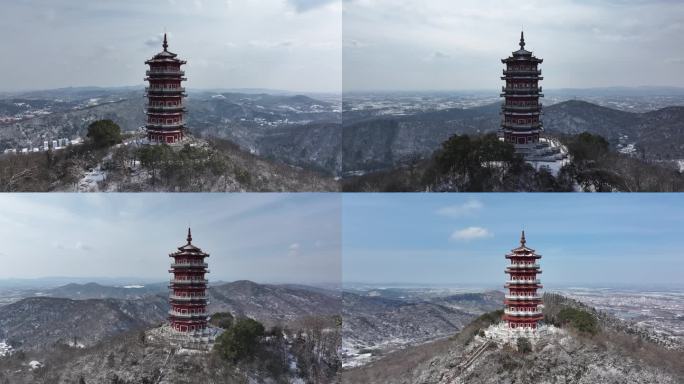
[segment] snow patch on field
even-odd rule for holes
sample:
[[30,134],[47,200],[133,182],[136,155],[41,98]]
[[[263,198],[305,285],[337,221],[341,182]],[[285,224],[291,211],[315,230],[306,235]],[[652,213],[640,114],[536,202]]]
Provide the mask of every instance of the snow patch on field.
[[12,354],[13,352],[13,348],[3,340],[4,341],[0,341],[0,357],[8,356]]

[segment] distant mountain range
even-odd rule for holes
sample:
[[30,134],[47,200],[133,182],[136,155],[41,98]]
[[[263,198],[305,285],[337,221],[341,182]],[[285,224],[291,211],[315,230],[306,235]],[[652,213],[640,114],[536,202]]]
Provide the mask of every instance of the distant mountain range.
[[[0,307],[0,340],[8,339],[12,344],[30,349],[41,348],[59,342],[67,343],[75,337],[85,345],[91,345],[101,340],[126,331],[153,326],[166,320],[168,308],[168,287],[164,284],[153,284],[138,288],[129,288],[105,286],[95,283],[70,284],[52,289],[41,291],[41,297],[28,297],[7,305]],[[314,287],[259,284],[248,281],[238,281],[209,287],[209,313],[229,312],[236,316],[254,318],[268,325],[285,324],[307,316],[333,316],[341,313],[339,296],[337,292]]]
[[367,383],[371,384],[392,383],[402,384],[503,383],[547,383],[563,382],[583,384],[633,383],[637,382],[662,384],[679,383],[684,377],[684,366],[680,363],[684,353],[680,350],[668,350],[641,335],[635,334],[620,326],[622,322],[615,318],[573,301],[556,295],[554,300],[546,296],[544,312],[548,323],[552,317],[563,309],[573,308],[578,309],[597,323],[594,334],[579,331],[568,324],[559,325],[551,331],[544,333],[529,351],[519,350],[517,339],[508,342],[487,340],[483,331],[491,324],[498,324],[500,315],[491,313],[471,322],[450,337],[419,345],[414,345],[395,351],[368,364],[347,369],[342,373],[343,383]]
[[385,297],[376,295],[372,292],[362,294],[345,291],[343,295],[343,344],[345,354],[344,359],[346,364],[352,364],[361,355],[369,353],[380,355],[404,346],[429,341],[452,334],[459,331],[474,318],[483,313],[500,308],[503,300],[503,293],[497,292],[458,294],[428,298]]
[[[282,93],[274,94],[195,91],[186,100],[188,129],[193,135],[229,139],[248,151],[281,162],[334,174],[338,173],[341,166],[340,147],[340,106],[334,104],[334,100],[321,100],[302,95]],[[125,131],[138,130],[146,121],[144,110],[145,100],[142,90],[136,87],[119,88],[69,88],[8,95],[0,99],[0,117],[21,114],[22,120],[0,124],[0,151],[9,148],[41,146],[43,141],[64,138],[84,137],[89,123],[101,119],[111,119]]]
[[[366,171],[390,168],[409,161],[427,156],[440,147],[441,143],[453,134],[479,134],[498,131],[500,123],[500,102],[484,106],[467,109],[449,109],[396,117],[382,117],[370,116],[364,111],[345,112],[342,140],[343,162],[343,172]],[[641,156],[651,159],[684,159],[684,107],[669,107],[646,113],[633,113],[615,110],[583,101],[572,100],[552,105],[544,109],[543,121],[547,133],[556,135],[581,133],[585,131],[603,136],[615,147],[619,144],[635,144]]]

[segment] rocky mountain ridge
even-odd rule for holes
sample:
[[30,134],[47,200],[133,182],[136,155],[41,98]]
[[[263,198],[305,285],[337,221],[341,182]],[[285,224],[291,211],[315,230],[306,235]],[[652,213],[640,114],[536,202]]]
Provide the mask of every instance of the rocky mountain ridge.
[[[407,116],[358,119],[343,117],[344,123],[342,136],[343,174],[349,174],[384,169],[411,162],[429,155],[453,134],[481,134],[498,131],[500,123],[500,102],[479,107],[464,109],[458,108],[419,113]],[[570,100],[544,108],[543,122],[547,133],[552,135],[575,134],[587,131],[605,137],[613,146],[633,144],[643,157],[655,160],[684,158],[684,107],[677,106],[644,113],[634,113],[617,110],[578,100]]]

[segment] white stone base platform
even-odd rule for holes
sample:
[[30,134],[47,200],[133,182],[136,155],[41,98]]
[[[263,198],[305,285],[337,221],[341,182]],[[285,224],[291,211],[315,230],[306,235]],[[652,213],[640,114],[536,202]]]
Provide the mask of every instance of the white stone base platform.
[[147,331],[145,335],[148,342],[169,345],[177,348],[182,351],[187,351],[188,353],[205,352],[211,351],[214,345],[215,340],[223,331],[223,329],[211,327],[206,328],[205,330],[192,332],[184,332],[176,331],[167,324]]

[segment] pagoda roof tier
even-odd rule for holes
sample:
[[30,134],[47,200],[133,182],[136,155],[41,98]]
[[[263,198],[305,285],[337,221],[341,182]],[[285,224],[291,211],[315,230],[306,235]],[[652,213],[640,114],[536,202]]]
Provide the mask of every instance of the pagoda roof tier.
[[543,93],[532,94],[528,94],[508,93],[500,93],[500,97],[513,98],[533,98],[544,97]]
[[543,256],[542,255],[534,253],[518,254],[520,253],[510,253],[512,254],[507,254],[504,256],[508,259],[513,258],[528,258],[539,259]]
[[172,263],[171,266],[173,268],[207,268],[209,264],[205,263]]
[[541,295],[518,295],[506,294],[504,299],[511,300],[541,300]]
[[538,64],[543,62],[543,59],[536,58],[535,56],[532,56],[532,52],[524,50],[520,50],[513,52],[513,56],[503,59],[501,59],[501,62],[506,64],[510,63],[529,62]]
[[148,123],[147,122],[146,127],[152,129],[158,129],[162,130],[169,129],[175,130],[184,128],[184,122],[180,122],[178,123]]
[[147,128],[147,132],[149,133],[156,134],[179,134],[183,132],[183,129],[173,129],[165,130],[151,129]]
[[147,70],[145,74],[147,76],[183,76],[185,75],[185,71],[181,70],[173,70],[169,69],[157,70],[153,69],[151,70]]
[[524,112],[520,110],[516,111],[510,111],[512,110],[503,109],[503,114],[507,116],[539,116],[542,112],[538,109],[531,110]]
[[536,264],[512,264],[508,265],[508,268],[519,269],[539,269],[540,267],[540,265],[535,263]]
[[544,125],[540,122],[536,123],[521,124],[509,123],[503,123],[502,122],[501,127],[505,129],[509,129],[514,131],[527,130],[531,131],[536,130],[540,130],[543,126]]
[[144,78],[144,81],[157,81],[155,80],[164,81],[172,80],[177,81],[187,81],[187,78],[183,77],[163,77],[149,76]]
[[191,243],[192,239],[191,230],[192,229],[188,228],[188,232],[186,240],[187,242],[185,245],[178,247],[176,252],[169,254],[170,257],[188,256],[191,257],[209,257],[210,255],[202,251],[201,248],[197,247]]
[[185,64],[186,62],[177,58],[177,54],[168,51],[168,42],[166,33],[165,32],[162,47],[163,47],[163,51],[155,55],[152,59],[145,61],[145,64],[170,63],[179,64]]
[[534,94],[540,92],[542,92],[542,87],[540,86],[536,87],[524,88],[519,88],[507,87],[503,86],[501,91],[507,94]]
[[542,314],[540,310],[536,311],[520,311],[505,309],[504,312],[506,315],[518,317],[531,317],[538,316]]
[[525,131],[515,130],[503,129],[503,132],[512,135],[517,135],[521,136],[537,134],[541,134],[543,131],[543,129],[535,130],[529,130]]
[[185,111],[186,107],[181,105],[179,106],[151,106],[147,105],[146,108],[146,112],[149,113],[160,114],[165,112],[152,112],[153,110],[170,111]]
[[168,272],[172,273],[181,272],[193,272],[210,273],[209,269],[198,268],[182,267],[184,268],[174,267],[173,268],[168,270]]
[[502,317],[502,320],[507,321],[525,323],[535,321],[539,321],[543,320],[543,314],[540,315],[524,317],[511,315],[504,314]]
[[175,117],[182,116],[183,113],[182,113],[185,109],[185,107],[177,107],[159,111],[155,111],[149,108],[145,110],[147,116],[148,115],[167,117]]
[[178,301],[187,302],[196,301],[200,301],[205,304],[206,304],[207,300],[207,296],[199,297],[177,296],[179,295],[170,295],[169,298],[172,301]]
[[185,94],[185,87],[169,88],[145,87],[145,92],[162,93],[174,93]]
[[175,302],[181,300],[171,298],[170,300],[170,304],[175,308],[188,308],[186,307],[194,308],[203,307],[207,306],[208,302],[206,299],[202,299],[202,301],[198,302],[191,302],[187,301],[181,302]]
[[540,76],[543,72],[539,69],[531,70],[509,69],[505,69],[504,68],[503,73],[504,76],[509,75],[513,75],[517,76],[524,75],[533,75]]
[[529,270],[520,268],[513,268],[510,267],[506,268],[505,273],[529,273],[542,274],[543,272],[541,269],[537,269],[529,268]]
[[502,104],[501,109],[504,111],[539,111],[542,109],[542,105],[543,104],[539,103],[537,105],[519,106]]
[[536,283],[525,284],[519,283],[511,283],[508,280],[504,286],[504,288],[508,288],[529,289],[542,289],[543,285]]
[[209,315],[208,314],[207,312],[201,313],[183,313],[177,312],[170,310],[168,313],[170,316],[180,318],[205,318]]
[[174,286],[185,285],[205,285],[209,282],[208,281],[207,279],[189,279],[191,280],[185,279],[170,279],[170,285]]
[[521,30],[521,35],[519,45],[520,45],[520,49],[516,51],[512,52],[512,56],[506,59],[502,59],[502,63],[516,62],[521,61],[528,61],[537,63],[541,63],[543,60],[537,58],[533,56],[531,51],[526,50],[525,47],[524,33]]
[[539,76],[522,76],[506,75],[508,76],[503,76],[499,78],[502,80],[531,80],[540,81],[544,79],[543,77]]

